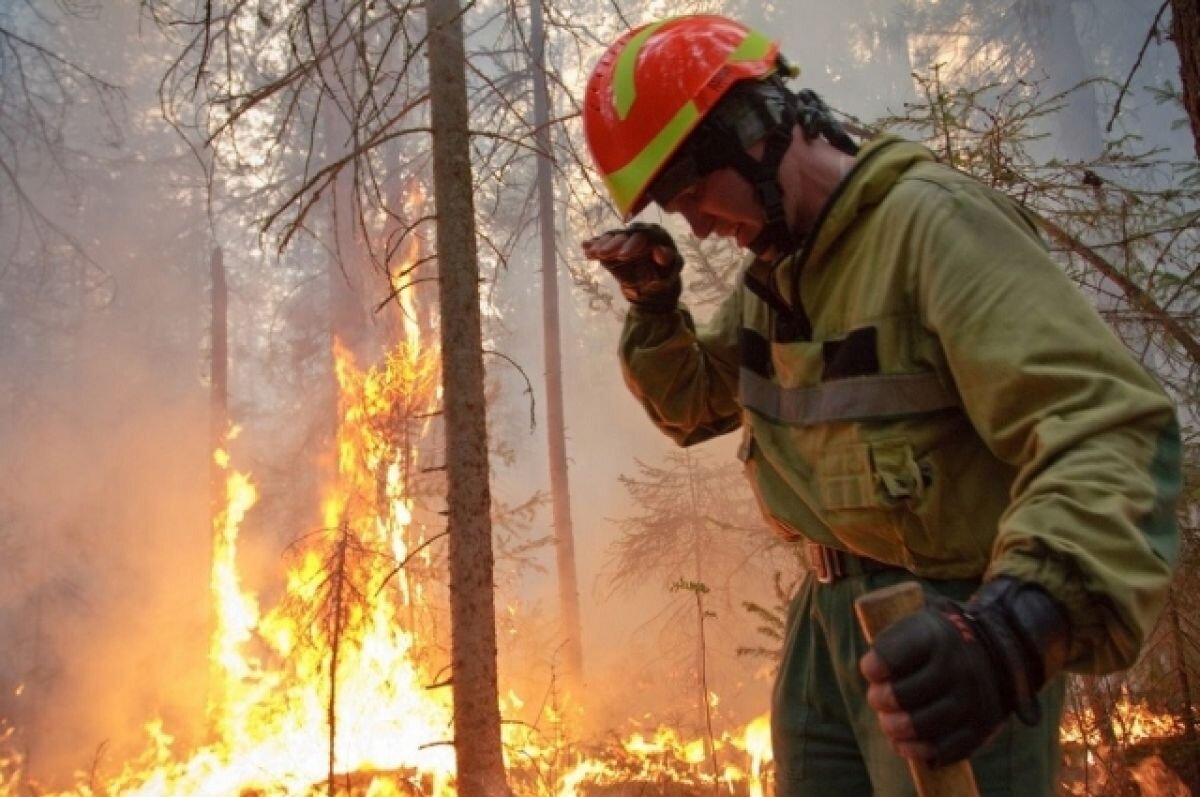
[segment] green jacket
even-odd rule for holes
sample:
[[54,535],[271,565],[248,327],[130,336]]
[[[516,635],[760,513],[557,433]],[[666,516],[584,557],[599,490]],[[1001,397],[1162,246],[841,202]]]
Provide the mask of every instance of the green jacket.
[[743,428],[740,457],[770,525],[788,539],[809,539],[909,569],[923,578],[1013,577],[1041,584],[1065,606],[1073,626],[1070,667],[1100,673],[1131,665],[1164,602],[1178,547],[1175,504],[1180,488],[1180,437],[1172,404],[1048,255],[1028,214],[1010,200],[944,165],[919,146],[886,136],[864,147],[852,172],[827,204],[804,250],[775,264],[753,263],[709,324],[697,328],[686,308],[663,314],[630,309],[620,346],[626,381],[659,427],[683,446]]

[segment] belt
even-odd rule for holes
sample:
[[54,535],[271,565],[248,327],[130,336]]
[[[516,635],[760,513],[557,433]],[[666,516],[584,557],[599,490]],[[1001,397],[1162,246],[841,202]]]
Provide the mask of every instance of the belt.
[[889,570],[898,570],[902,568],[872,559],[860,556],[838,549],[807,541],[805,545],[809,563],[818,583],[831,584],[845,577]]

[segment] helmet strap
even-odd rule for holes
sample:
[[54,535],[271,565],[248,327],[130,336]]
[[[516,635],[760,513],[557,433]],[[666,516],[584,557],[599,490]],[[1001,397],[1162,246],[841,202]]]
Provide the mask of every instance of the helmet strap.
[[765,139],[767,143],[761,160],[756,161],[742,149],[738,149],[732,159],[734,167],[754,188],[757,196],[765,211],[766,221],[761,231],[747,246],[759,256],[773,248],[776,256],[788,254],[803,246],[806,235],[793,230],[787,221],[783,205],[783,190],[778,174],[783,157],[791,142],[793,130],[798,124],[807,141],[822,137],[838,150],[854,157],[860,149],[835,119],[828,107],[815,92],[805,89],[797,93],[787,92],[781,118]]
[[[779,169],[798,125],[807,141],[822,136],[839,150],[854,156],[858,148],[833,117],[829,109],[815,92],[804,90],[794,93],[786,89],[777,75],[762,84],[754,85],[733,104],[718,105],[716,112],[696,133],[691,146],[677,157],[681,168],[671,169],[693,179],[721,168],[730,167],[751,185],[764,211],[764,226],[747,246],[760,257],[772,249],[776,255],[788,254],[800,248],[805,238],[804,234],[793,231],[787,221]],[[758,160],[746,150],[759,141],[764,142],[763,154]],[[681,181],[676,178],[665,181],[673,185]],[[766,90],[765,94],[757,93],[760,87]],[[667,189],[663,197],[674,192]]]
[[731,165],[752,186],[765,214],[765,224],[758,234],[747,246],[759,256],[773,248],[779,254],[790,252],[798,246],[800,242],[795,239],[787,222],[782,184],[779,179],[779,169],[784,156],[792,141],[792,136],[797,120],[797,108],[788,93],[789,100],[782,109],[781,117],[764,139],[765,145],[761,159],[756,160],[740,147],[731,154]]

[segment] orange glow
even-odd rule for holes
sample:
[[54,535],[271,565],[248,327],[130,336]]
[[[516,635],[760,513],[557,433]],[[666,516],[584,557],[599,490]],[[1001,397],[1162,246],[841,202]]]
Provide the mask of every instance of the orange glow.
[[[213,454],[224,475],[225,503],[214,519],[210,587],[214,630],[209,649],[208,743],[183,751],[160,719],[143,723],[145,750],[97,785],[92,774],[62,795],[120,794],[124,797],[222,797],[244,795],[302,795],[322,793],[332,765],[340,793],[352,797],[440,796],[454,794],[455,765],[449,688],[432,689],[449,657],[445,647],[422,621],[433,585],[413,573],[438,566],[417,515],[411,476],[419,471],[416,439],[436,406],[437,358],[409,341],[393,350],[378,367],[363,371],[342,346],[334,349],[339,394],[335,463],[320,504],[320,528],[294,544],[280,601],[267,607],[246,586],[246,574],[239,570],[239,536],[259,497],[253,476],[237,469],[225,447]],[[518,795],[565,797],[586,793],[589,785],[642,784],[648,789],[670,782],[735,794],[763,795],[764,769],[771,757],[765,716],[754,721],[744,732],[720,734],[710,742],[720,767],[715,773],[704,738],[687,738],[668,728],[635,732],[605,749],[588,748],[563,737],[562,705],[540,710],[555,738],[517,722],[503,725],[506,758]],[[0,797],[31,794],[11,728],[0,732]],[[526,701],[510,689],[501,700],[502,716],[517,717]]]
[[[255,597],[242,590],[237,568],[237,533],[257,496],[250,477],[232,470],[227,477],[227,508],[217,517],[211,582],[216,618],[211,661],[220,679],[210,709],[217,741],[181,761],[173,758],[171,739],[156,722],[150,724],[152,768],[132,767],[118,782],[122,795],[236,794],[257,789],[303,793],[328,778],[331,698],[336,688],[334,771],[387,773],[364,779],[363,794],[398,794],[397,782],[419,777],[426,794],[449,794],[454,770],[452,747],[438,743],[448,738],[451,717],[447,694],[424,688],[432,680],[412,662],[413,633],[400,622],[396,613],[413,599],[410,583],[395,568],[416,541],[407,539],[413,511],[397,449],[387,438],[398,390],[411,406],[415,391],[431,392],[434,364],[410,347],[394,351],[382,368],[361,372],[340,345],[334,353],[340,391],[337,472],[323,502],[323,527],[306,545],[286,577],[285,597],[273,610],[261,614]],[[333,587],[332,562],[340,565],[341,589]],[[352,602],[350,593],[379,597],[368,601]],[[333,648],[338,650],[336,677],[331,677]]]
[[[1171,737],[1183,733],[1183,728],[1177,718],[1168,713],[1153,712],[1144,702],[1136,702],[1132,700],[1127,690],[1123,689],[1119,698],[1113,705],[1111,714],[1101,719],[1109,723],[1120,744],[1127,745],[1150,739]],[[1064,744],[1085,745],[1092,748],[1099,747],[1104,743],[1098,722],[1090,708],[1079,712],[1068,712],[1061,730],[1061,739]]]
[[769,719],[769,715],[763,715],[750,723],[747,727],[743,738],[744,748],[751,756],[751,767],[748,779],[749,793],[750,797],[764,797],[764,784],[763,780],[766,765],[773,760]]

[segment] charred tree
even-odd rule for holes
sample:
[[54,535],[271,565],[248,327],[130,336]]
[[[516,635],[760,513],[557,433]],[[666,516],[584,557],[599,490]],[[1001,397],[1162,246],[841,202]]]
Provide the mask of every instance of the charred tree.
[[347,566],[347,547],[350,541],[350,531],[344,520],[340,525],[332,559],[328,567],[328,600],[329,604],[328,643],[330,654],[328,683],[330,687],[326,705],[326,716],[328,747],[327,756],[327,782],[330,795],[334,794],[336,786],[336,760],[338,720],[337,710],[339,665],[349,623],[349,608],[348,591],[351,584]]
[[430,101],[441,319],[451,600],[454,739],[458,772],[458,793],[466,797],[490,797],[509,794],[502,757],[497,679],[497,647],[494,607],[494,557],[491,532],[489,472],[479,296],[479,269],[476,246],[462,16],[459,0],[430,0],[426,7],[431,95]]
[[1200,0],[1170,0],[1172,12],[1171,36],[1179,52],[1183,103],[1190,121],[1196,155],[1200,159]]
[[549,464],[558,578],[560,619],[566,654],[567,675],[572,687],[578,687],[583,671],[582,634],[566,450],[558,295],[558,267],[556,253],[549,104],[545,67],[545,37],[541,0],[531,0],[531,31],[535,140],[538,152],[537,171],[538,210],[542,273],[543,329]]

